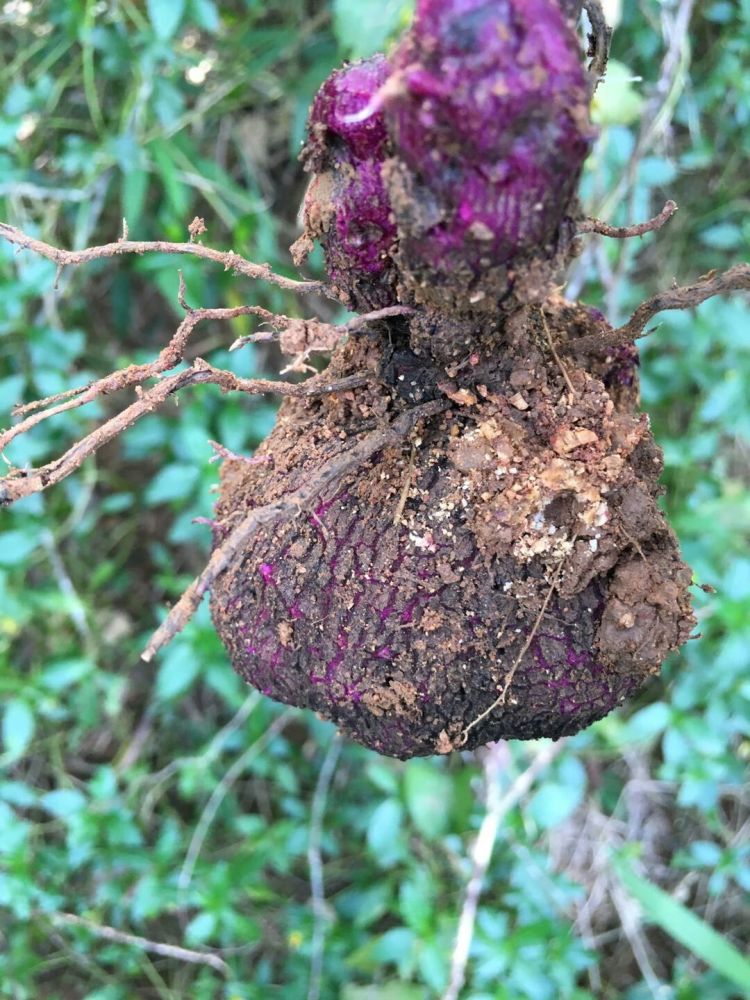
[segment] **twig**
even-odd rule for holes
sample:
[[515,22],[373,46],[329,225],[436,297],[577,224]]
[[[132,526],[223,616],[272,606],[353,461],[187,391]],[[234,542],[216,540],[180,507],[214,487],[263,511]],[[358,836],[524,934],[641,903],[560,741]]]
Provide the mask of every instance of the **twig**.
[[[188,342],[194,330],[201,322],[230,320],[241,316],[257,314],[261,307],[241,306],[243,307],[190,310],[167,345],[162,350],[154,361],[121,369],[95,381],[50,397],[15,407],[12,412],[13,416],[32,415],[0,436],[0,451],[6,448],[13,439],[28,431],[38,423],[72,409],[86,405],[101,396],[111,394],[162,374],[177,366],[183,359]],[[181,281],[179,297],[184,296],[184,287]],[[56,403],[52,409],[46,409]]]
[[[15,470],[0,479],[0,506],[12,504],[22,498],[42,491],[59,482],[77,469],[88,457],[146,415],[156,410],[172,395],[189,385],[209,383],[219,385],[223,392],[239,392],[256,394],[273,393],[284,396],[304,397],[330,393],[360,387],[369,381],[369,376],[355,375],[335,381],[325,378],[325,374],[301,383],[240,378],[232,373],[215,368],[199,357],[191,368],[165,378],[147,391],[140,391],[138,400],[76,443],[59,458],[40,468],[25,470]],[[14,428],[0,437],[0,450],[4,449],[18,429]]]
[[93,639],[92,632],[87,617],[85,604],[81,599],[70,576],[59,549],[56,538],[51,529],[45,528],[41,533],[40,540],[46,552],[60,591],[67,599],[69,615],[80,638],[90,649]]
[[149,702],[122,753],[118,753],[117,758],[114,763],[114,769],[117,775],[125,774],[139,759],[153,731],[154,717],[156,713],[155,701]]
[[289,291],[310,294],[329,294],[326,285],[319,281],[300,281],[275,274],[268,264],[255,264],[232,251],[222,252],[195,242],[189,243],[178,243],[162,241],[142,241],[120,240],[116,242],[79,251],[66,251],[29,236],[9,224],[0,222],[0,236],[21,249],[27,249],[57,264],[59,271],[68,266],[79,266],[94,260],[132,254],[157,253],[195,256],[222,264],[226,270],[254,279],[263,280]]
[[[182,309],[187,313],[191,313],[192,311],[186,300],[186,283],[185,283],[183,271],[179,268],[178,273],[179,278],[178,293],[178,302]],[[127,240],[127,234],[124,234],[123,240]],[[126,225],[125,220],[123,220],[124,224]]]
[[647,943],[642,931],[638,908],[622,889],[616,879],[611,878],[609,884],[609,894],[620,920],[620,924],[629,943],[634,957],[646,984],[654,1000],[659,1000],[667,995],[663,984],[655,972],[649,956]]
[[184,768],[199,764],[204,771],[224,752],[231,738],[245,723],[261,702],[262,698],[258,691],[252,691],[246,698],[232,719],[217,733],[213,737],[203,751],[197,754],[175,758],[159,771],[145,776],[143,781],[149,784],[149,790],[144,796],[139,813],[144,822],[149,822],[155,805],[159,797],[159,789],[174,775]]
[[641,236],[647,233],[661,229],[677,211],[678,207],[674,201],[668,200],[659,214],[646,222],[627,226],[614,226],[595,218],[589,218],[580,223],[578,230],[579,234],[588,233],[594,233],[617,239],[624,239]]
[[263,344],[272,341],[278,341],[283,354],[309,355],[316,351],[331,351],[342,338],[351,333],[355,333],[367,324],[399,316],[410,316],[414,314],[414,310],[408,306],[390,306],[357,316],[346,324],[326,323],[318,319],[302,319],[298,317],[277,315],[255,306],[254,311],[273,327],[273,330],[264,330],[237,338],[228,350],[236,351],[248,344]]
[[588,16],[592,31],[589,37],[589,55],[591,59],[589,70],[592,80],[592,93],[604,77],[607,68],[612,30],[607,24],[600,0],[584,0],[582,5]]
[[83,928],[100,938],[117,943],[132,946],[144,951],[191,964],[207,965],[226,976],[232,974],[229,966],[217,955],[207,952],[188,949],[183,947],[154,941],[85,919],[73,914],[61,913],[46,914],[54,923],[71,925]]
[[415,468],[416,452],[416,446],[412,444],[411,452],[408,466],[406,472],[403,486],[394,516],[393,523],[397,527],[401,522],[402,518],[409,496],[412,485]]
[[552,596],[558,585],[563,568],[568,558],[567,554],[559,561],[541,608],[530,633],[505,678],[502,690],[496,700],[484,711],[467,725],[460,737],[458,747],[463,746],[467,741],[469,733],[495,711],[499,707],[505,704],[507,693],[513,681],[516,672],[536,636]]
[[717,295],[740,290],[750,290],[750,263],[741,263],[723,272],[711,271],[690,285],[675,287],[652,297],[638,307],[628,322],[607,335],[583,337],[565,344],[565,351],[576,353],[585,353],[594,350],[609,349],[631,343],[642,335],[646,325],[659,312],[675,309],[690,309]]
[[333,736],[319,773],[312,803],[307,855],[310,879],[311,897],[314,925],[311,948],[311,962],[308,995],[308,1000],[319,1000],[323,968],[327,912],[325,900],[323,868],[321,853],[322,825],[326,807],[328,793],[338,761],[342,746],[342,738],[338,732]]
[[256,465],[273,463],[273,456],[266,454],[258,456],[245,456],[231,450],[213,440],[209,440],[209,444],[215,454],[209,460],[209,464],[221,461],[237,461],[249,465]]
[[224,798],[243,771],[253,759],[261,754],[271,742],[289,723],[296,713],[293,709],[287,709],[284,713],[277,717],[264,733],[237,758],[213,790],[194,832],[179,875],[177,885],[182,893],[189,887],[195,867],[209,829]]
[[563,739],[542,749],[527,769],[518,776],[505,794],[500,796],[500,776],[506,765],[507,749],[503,742],[488,745],[483,761],[485,780],[485,814],[471,853],[472,867],[471,875],[466,886],[452,957],[449,984],[441,1000],[458,1000],[466,980],[467,965],[474,932],[479,903],[500,826],[507,815],[527,794],[536,780],[565,748],[567,740]]
[[562,374],[573,400],[578,398],[578,394],[571,381],[567,368],[564,364],[557,351],[549,327],[544,309],[540,307],[540,313],[548,345],[555,361]]
[[411,430],[419,420],[433,416],[445,410],[450,405],[446,401],[435,400],[404,412],[385,428],[371,432],[341,455],[334,458],[319,468],[302,487],[273,503],[259,507],[249,513],[213,553],[206,567],[187,589],[159,628],[155,632],[142,655],[146,662],[151,661],[158,651],[185,627],[197,609],[204,595],[214,582],[234,561],[260,526],[274,521],[290,519],[307,508],[326,487],[367,462],[376,452],[399,443]]

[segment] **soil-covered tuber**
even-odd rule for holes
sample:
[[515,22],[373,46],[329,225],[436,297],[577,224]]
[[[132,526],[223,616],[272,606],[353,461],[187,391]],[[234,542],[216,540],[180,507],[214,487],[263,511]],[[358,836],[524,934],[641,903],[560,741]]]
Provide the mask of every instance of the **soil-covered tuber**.
[[605,353],[593,370],[560,366],[554,356],[569,338],[590,335],[599,322],[585,309],[554,298],[544,314],[532,306],[496,328],[477,327],[474,353],[462,378],[451,378],[409,352],[404,324],[380,324],[369,339],[340,348],[331,362],[332,376],[368,366],[377,377],[369,391],[283,404],[276,429],[261,449],[272,461],[254,467],[237,461],[224,465],[216,542],[242,512],[296,489],[319,466],[430,390],[444,393],[453,405],[402,446],[384,451],[368,466],[338,482],[309,515],[261,530],[236,564],[220,578],[212,595],[214,620],[236,667],[247,680],[275,699],[314,709],[337,722],[350,737],[383,753],[404,757],[437,753],[502,737],[532,738],[570,734],[607,714],[657,672],[666,653],[687,640],[693,623],[688,596],[690,572],[680,560],[677,543],[656,503],[661,460],[645,416],[634,413],[631,390],[610,395],[605,383],[621,362]]
[[[505,737],[560,737],[588,726],[642,688],[668,654],[689,639],[694,623],[689,597],[691,576],[658,503],[662,456],[639,405],[637,339],[662,310],[693,308],[712,296],[750,287],[750,263],[708,274],[650,297],[616,330],[598,310],[560,296],[564,271],[585,234],[625,240],[661,228],[677,209],[670,200],[654,218],[628,227],[581,216],[575,189],[592,137],[587,103],[606,66],[609,31],[596,0],[417,0],[415,21],[391,54],[347,65],[326,79],[312,105],[302,159],[311,177],[304,203],[304,230],[292,253],[302,263],[316,239],[323,245],[328,281],[297,280],[199,240],[206,223],[193,219],[189,243],[132,241],[126,227],[117,242],[73,251],[61,249],[0,221],[0,238],[52,261],[60,271],[98,259],[151,252],[191,255],[292,292],[338,299],[361,315],[343,323],[275,314],[258,305],[192,309],[182,280],[177,298],[186,315],[158,357],[14,409],[18,422],[0,433],[0,452],[43,420],[133,387],[137,398],[55,458],[37,468],[13,467],[0,477],[0,507],[45,490],[74,472],[90,455],[190,385],[215,384],[223,391],[284,396],[276,428],[252,459],[214,445],[224,461],[211,558],[156,630],[142,656],[148,661],[189,622],[209,589],[215,625],[239,674],[273,699],[316,710],[368,748],[399,757],[449,752]],[[304,372],[313,353],[333,350],[329,368],[302,382],[242,378],[199,357],[178,370],[198,324],[254,316],[271,328],[238,338],[233,347],[270,339],[294,359],[286,371]],[[591,23],[586,69],[573,24],[583,5]]]
[[687,640],[694,624],[688,592],[691,576],[657,502],[662,461],[646,416],[638,411],[637,353],[631,338],[618,339],[601,313],[559,297],[553,279],[576,249],[576,185],[593,136],[587,109],[592,87],[571,21],[581,4],[539,0],[418,0],[414,24],[391,54],[339,69],[325,82],[313,104],[303,162],[313,176],[305,201],[305,233],[295,248],[299,258],[320,238],[332,287],[344,302],[361,311],[401,303],[405,315],[372,321],[334,352],[329,371],[333,380],[368,371],[366,388],[285,402],[258,464],[225,462],[214,534],[218,553],[249,512],[293,494],[397,417],[433,399],[443,404],[397,445],[384,448],[321,489],[314,507],[283,521],[263,522],[213,585],[212,614],[237,671],[273,699],[316,710],[368,748],[399,757],[443,753],[505,737],[561,737],[602,718],[656,675],[665,656]]

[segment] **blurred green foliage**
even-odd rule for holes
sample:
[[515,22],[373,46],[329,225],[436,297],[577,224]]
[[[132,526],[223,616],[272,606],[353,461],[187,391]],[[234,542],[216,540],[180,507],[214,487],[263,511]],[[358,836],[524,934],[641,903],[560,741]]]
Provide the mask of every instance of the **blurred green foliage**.
[[[209,531],[192,519],[209,516],[217,477],[208,440],[249,453],[273,423],[274,401],[225,397],[203,386],[182,396],[179,406],[148,417],[63,484],[0,515],[0,991],[12,1000],[305,997],[321,942],[310,900],[308,848],[319,839],[327,901],[317,923],[326,933],[320,997],[347,1000],[422,1000],[444,990],[474,837],[483,815],[479,765],[472,754],[401,764],[346,745],[340,753],[322,827],[312,817],[324,804],[320,776],[334,744],[332,726],[259,698],[233,675],[204,608],[153,668],[138,660],[143,642],[206,558]],[[640,702],[576,737],[502,826],[478,915],[465,1000],[584,1000],[590,998],[729,1000],[742,994],[708,947],[691,949],[692,923],[679,924],[685,911],[741,950],[750,928],[747,765],[750,735],[750,307],[739,297],[706,303],[694,314],[666,314],[643,346],[643,396],[666,456],[665,502],[697,581],[717,590],[695,595],[703,636],[671,661]],[[182,239],[194,214],[207,220],[207,241],[294,274],[288,254],[304,184],[296,158],[311,96],[333,66],[383,45],[408,20],[410,4],[390,0],[265,2],[197,0],[10,0],[0,7],[0,217],[68,248],[116,239],[126,216],[133,237]],[[750,238],[746,166],[750,153],[750,4],[712,0],[696,5],[688,35],[681,28],[686,2],[626,1],[613,45],[617,66],[596,104],[602,135],[583,184],[588,209],[618,223],[648,216],[673,196],[682,210],[665,231],[628,244],[589,244],[571,276],[571,289],[618,321],[650,292],[741,258]],[[0,412],[158,353],[178,323],[176,260],[157,256],[102,262],[63,275],[54,292],[54,266],[0,243]],[[204,305],[256,303],[297,316],[312,306],[192,260],[183,260],[189,302]],[[48,461],[113,410],[103,401],[41,425],[7,451],[17,465]],[[278,370],[279,358],[261,346],[228,356],[226,348],[249,324],[204,328],[195,352],[244,376]],[[509,743],[503,790],[527,767],[536,748]],[[628,881],[613,854],[631,857],[671,904]],[[191,949],[205,964],[163,953],[163,944]]]

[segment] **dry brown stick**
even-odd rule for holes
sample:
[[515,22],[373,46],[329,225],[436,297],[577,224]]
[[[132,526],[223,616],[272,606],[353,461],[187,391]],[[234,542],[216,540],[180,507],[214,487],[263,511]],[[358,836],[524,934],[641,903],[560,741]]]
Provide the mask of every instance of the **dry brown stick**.
[[338,380],[326,379],[325,374],[297,384],[280,381],[240,378],[232,373],[214,368],[202,359],[197,359],[191,368],[165,378],[150,389],[140,392],[137,401],[77,442],[61,457],[40,468],[28,470],[15,470],[0,479],[0,506],[9,505],[24,497],[44,490],[67,477],[104,444],[112,440],[144,416],[156,410],[172,395],[188,385],[208,383],[217,384],[225,392],[235,391],[256,394],[274,393],[279,395],[301,397],[324,394],[358,388],[368,383],[370,375],[357,374]]
[[[468,724],[461,735],[458,744],[459,748],[465,744],[472,729],[473,729],[487,718],[498,708],[505,704],[506,697],[519,666],[534,640],[545,615],[551,599],[558,585],[563,568],[568,558],[568,554],[559,561],[541,608],[530,633],[505,678],[502,690],[493,703],[476,718]],[[575,535],[572,542],[574,546],[576,539]]]
[[643,223],[626,226],[613,226],[601,220],[594,218],[588,218],[579,224],[578,234],[592,233],[618,239],[624,239],[641,236],[647,233],[661,229],[678,210],[677,204],[673,200],[668,200],[659,214]]
[[592,89],[594,91],[605,75],[608,63],[612,30],[607,24],[600,0],[584,0],[582,5],[588,16],[592,30],[589,40],[589,55],[591,59],[589,70],[592,80]]
[[88,384],[60,392],[48,397],[25,404],[19,404],[13,407],[11,413],[13,417],[22,416],[61,401],[66,400],[79,395],[86,390],[91,383],[86,383]]
[[556,349],[544,309],[540,307],[540,312],[547,342],[554,359],[566,383],[572,399],[578,399],[578,393],[573,385],[568,371],[559,354]]
[[[255,306],[241,306],[243,307],[190,310],[169,342],[154,361],[121,369],[95,381],[53,396],[16,407],[12,412],[14,416],[32,413],[28,418],[0,435],[0,451],[4,450],[12,440],[28,431],[37,424],[66,411],[86,405],[102,395],[110,395],[120,390],[158,376],[176,366],[182,361],[188,341],[197,325],[206,320],[226,320],[267,311]],[[59,403],[51,409],[43,409],[53,403]]]
[[466,981],[466,973],[480,901],[493,851],[502,822],[508,814],[528,793],[536,780],[565,749],[567,741],[563,739],[541,749],[527,769],[518,776],[506,793],[500,796],[500,778],[507,765],[507,748],[505,743],[491,744],[486,748],[483,763],[485,779],[485,814],[471,852],[472,870],[466,887],[451,960],[450,982],[441,1000],[458,1000]]
[[343,744],[343,737],[337,732],[333,737],[320,769],[312,802],[307,854],[311,895],[311,907],[313,919],[313,931],[311,943],[310,971],[307,1000],[319,1000],[324,966],[325,942],[328,919],[328,909],[325,898],[324,872],[322,856],[323,823],[329,791]]
[[231,970],[225,961],[219,956],[208,952],[198,951],[160,942],[157,942],[82,918],[74,914],[59,912],[49,914],[49,918],[55,923],[81,927],[100,938],[114,942],[135,947],[146,952],[188,963],[206,965],[225,975],[229,975]]
[[398,526],[401,522],[404,511],[409,498],[414,476],[416,455],[416,446],[412,444],[409,462],[406,472],[400,498],[394,516],[393,522],[394,526]]
[[268,264],[255,264],[232,251],[222,252],[195,242],[179,243],[160,241],[132,241],[124,238],[116,242],[79,251],[66,251],[29,236],[9,224],[0,222],[0,236],[21,249],[28,249],[58,265],[58,274],[65,266],[78,266],[94,260],[131,254],[158,253],[196,256],[222,264],[225,269],[250,278],[263,280],[289,291],[301,293],[317,293],[330,294],[324,282],[314,281],[300,281],[275,274]]
[[614,348],[630,343],[642,336],[646,325],[659,312],[677,309],[681,310],[693,308],[714,296],[740,290],[750,290],[750,263],[741,263],[723,272],[711,271],[690,285],[674,287],[649,299],[638,307],[628,322],[607,335],[592,335],[566,343],[564,349],[569,352],[581,353]]
[[435,400],[404,412],[389,425],[368,434],[341,455],[337,456],[319,468],[304,485],[273,503],[252,510],[212,554],[206,567],[186,590],[160,627],[155,632],[142,655],[145,662],[150,662],[159,650],[181,631],[194,615],[204,596],[218,577],[228,569],[260,526],[274,521],[290,519],[308,508],[325,488],[364,464],[378,451],[396,445],[407,436],[419,420],[434,416],[448,408],[450,404],[442,400]]

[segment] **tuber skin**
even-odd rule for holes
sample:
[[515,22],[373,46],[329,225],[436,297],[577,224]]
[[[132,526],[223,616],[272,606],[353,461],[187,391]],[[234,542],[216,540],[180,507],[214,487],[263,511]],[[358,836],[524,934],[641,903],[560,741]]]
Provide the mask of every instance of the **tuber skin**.
[[385,116],[396,159],[386,167],[387,184],[399,230],[398,259],[404,283],[418,301],[461,312],[469,308],[492,311],[514,288],[517,272],[534,262],[554,268],[568,252],[574,233],[575,191],[594,133],[588,116],[589,90],[578,41],[555,0],[418,0],[414,24],[392,56],[394,97],[385,104]]
[[594,136],[587,111],[592,88],[573,27],[581,4],[543,0],[418,0],[414,24],[392,53],[336,70],[313,103],[302,161],[313,176],[304,204],[305,232],[294,249],[298,260],[320,239],[332,289],[347,306],[361,311],[401,303],[406,314],[372,321],[334,351],[328,371],[334,380],[367,370],[372,378],[365,388],[324,397],[287,399],[256,463],[225,462],[213,533],[217,552],[252,510],[297,491],[321,469],[418,404],[442,399],[443,411],[421,421],[409,439],[381,451],[325,488],[315,508],[283,522],[263,524],[212,587],[212,617],[236,669],[247,681],[275,700],[313,709],[365,747],[400,758],[470,749],[499,738],[560,738],[599,720],[657,675],[665,656],[689,639],[694,623],[689,596],[691,574],[658,504],[662,455],[638,406],[638,355],[632,340],[608,348],[615,334],[601,312],[559,297],[554,281],[576,250],[578,180]]
[[314,175],[304,200],[305,235],[292,248],[295,259],[300,264],[312,248],[314,238],[320,239],[324,250],[326,269],[332,286],[343,302],[352,309],[366,311],[387,307],[397,303],[392,251],[396,238],[396,229],[381,168],[389,153],[389,142],[382,114],[368,115],[362,120],[351,121],[372,99],[388,78],[389,68],[384,56],[378,55],[334,72],[323,84],[314,101],[309,116],[309,138],[302,155],[304,167]]
[[323,84],[310,110],[308,139],[301,158],[313,176],[304,204],[305,233],[294,249],[300,263],[316,238],[321,240],[332,285],[349,308],[364,309],[413,302],[456,313],[493,312],[507,299],[511,308],[544,294],[548,281],[575,251],[576,187],[595,134],[588,115],[590,87],[573,27],[555,0],[419,0],[414,23],[389,60],[381,55],[334,72]]

